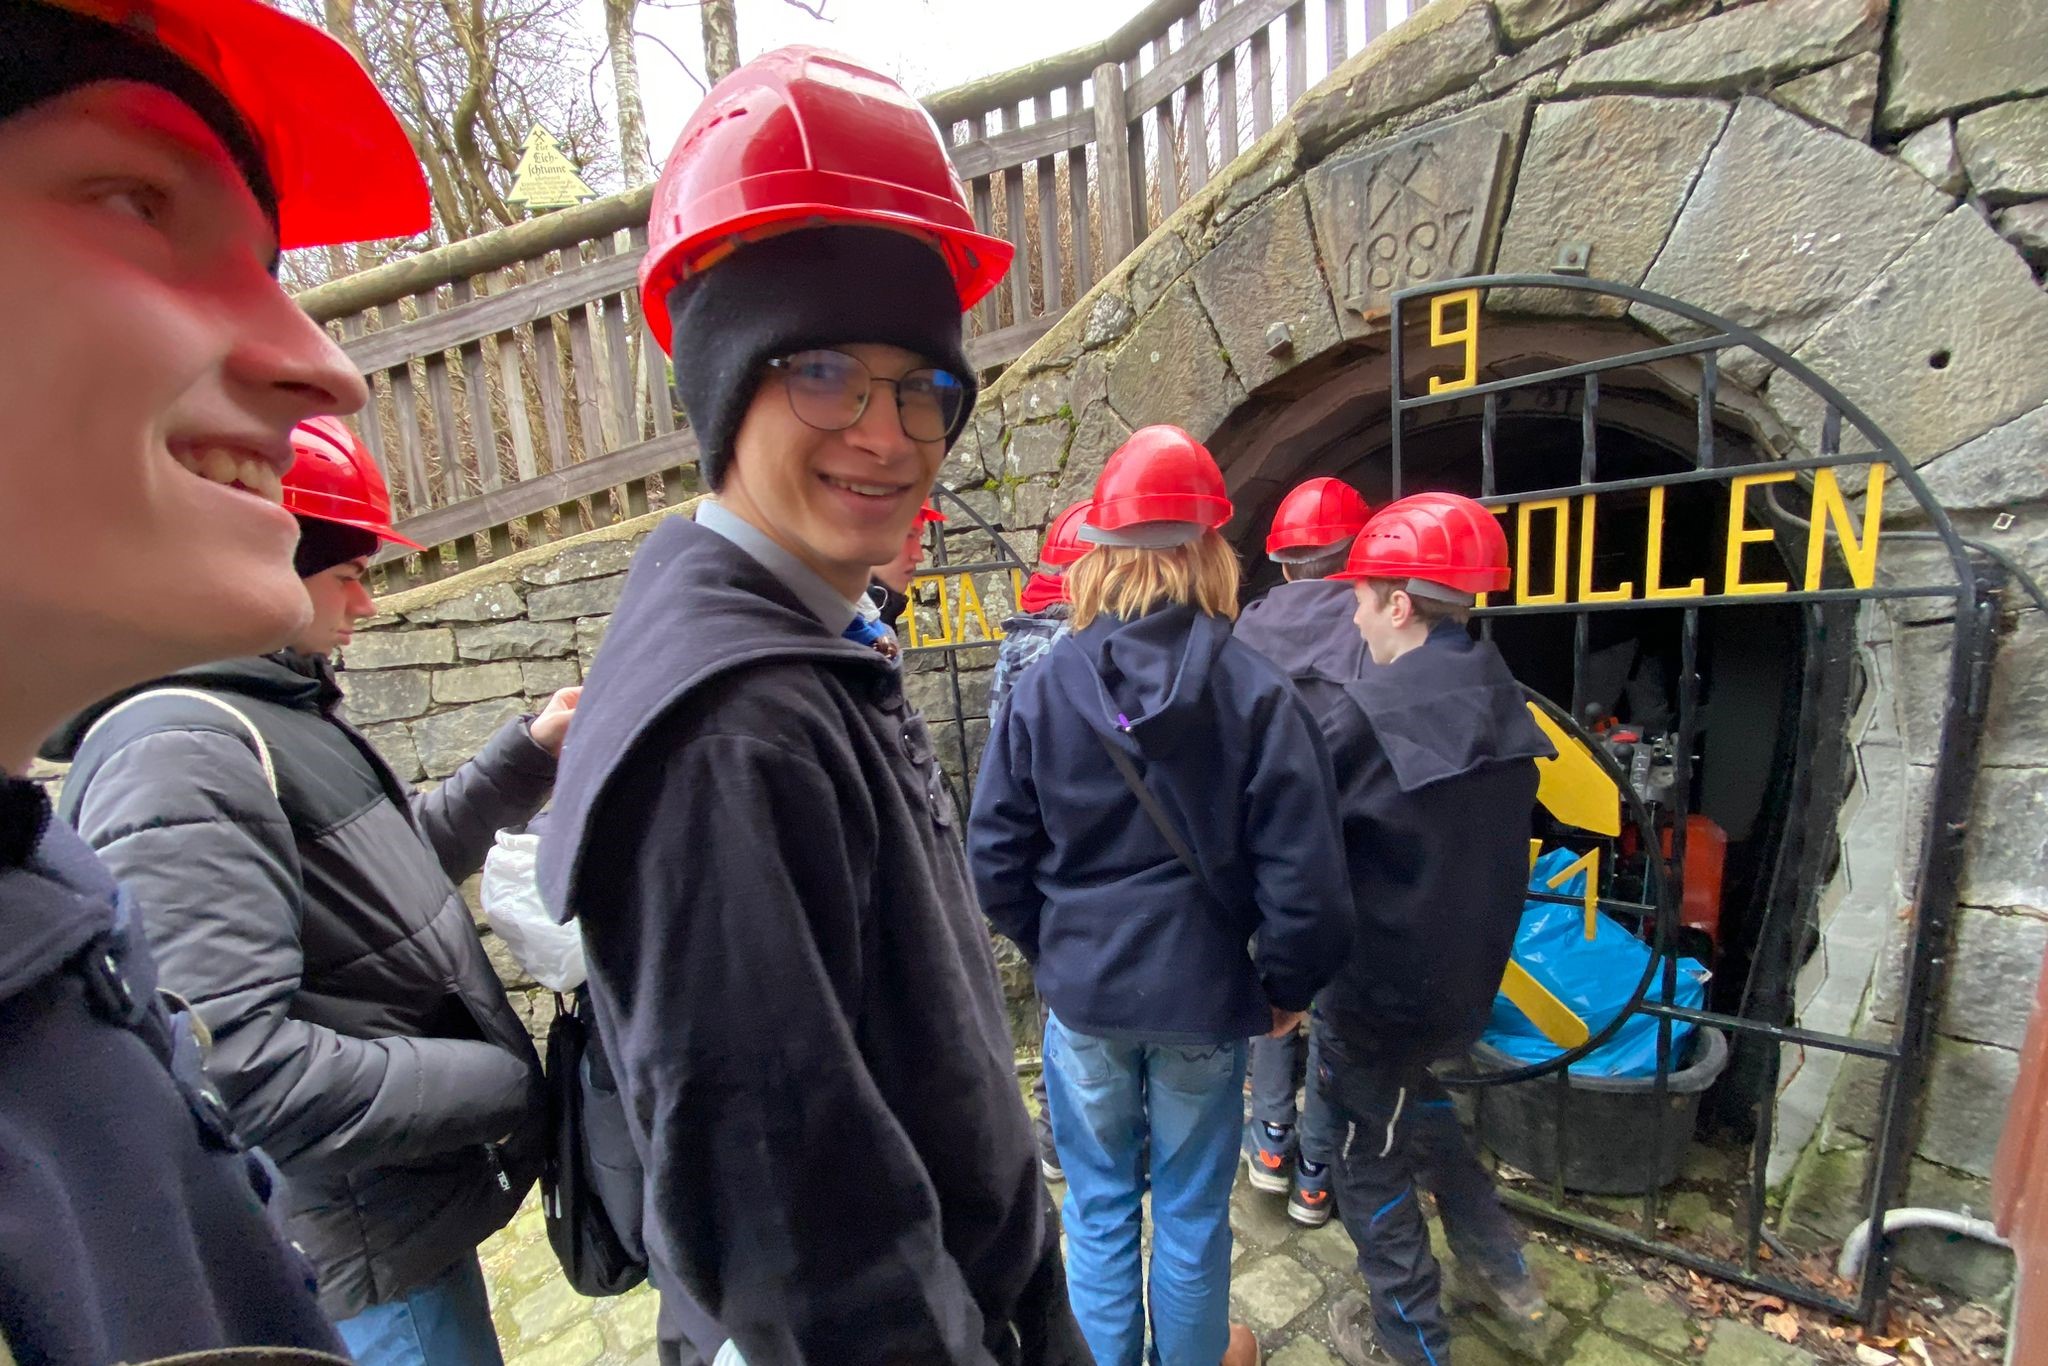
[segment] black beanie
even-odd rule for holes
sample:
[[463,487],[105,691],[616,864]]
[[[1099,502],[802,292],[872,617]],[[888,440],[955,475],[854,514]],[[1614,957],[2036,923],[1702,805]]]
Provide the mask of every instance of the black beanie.
[[787,232],[752,244],[674,289],[668,296],[677,386],[699,445],[701,471],[712,490],[721,486],[737,430],[760,382],[766,362],[804,349],[878,343],[901,347],[960,377],[968,391],[960,426],[971,411],[978,386],[963,349],[962,318],[957,289],[943,258],[931,245],[909,234],[882,228],[832,226]]
[[0,120],[82,86],[103,80],[129,80],[162,87],[192,108],[221,139],[271,222],[277,222],[276,192],[259,144],[245,122],[219,89],[198,71],[145,36],[116,25],[36,0],[0,0]]
[[331,521],[302,516],[298,517],[300,537],[294,556],[294,570],[301,579],[309,578],[335,566],[374,553],[380,545],[380,538],[373,532]]

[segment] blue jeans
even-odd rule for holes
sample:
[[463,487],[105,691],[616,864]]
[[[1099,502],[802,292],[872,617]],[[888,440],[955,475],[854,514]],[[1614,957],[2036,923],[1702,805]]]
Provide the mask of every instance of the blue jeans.
[[440,1277],[396,1300],[377,1305],[337,1324],[339,1334],[358,1366],[503,1366],[480,1265],[474,1253],[462,1257]]
[[1317,1066],[1319,1045],[1311,1034],[1307,1041],[1303,1107],[1296,1116],[1296,1077],[1302,1069],[1303,1030],[1299,1029],[1281,1038],[1255,1037],[1250,1041],[1252,1108],[1252,1119],[1279,1125],[1299,1125],[1297,1135],[1300,1155],[1315,1163],[1328,1164],[1335,1160],[1343,1137],[1343,1126],[1336,1121]]
[[[1068,1182],[1064,1211],[1069,1300],[1098,1366],[1216,1366],[1228,1341],[1231,1238],[1229,1203],[1237,1162],[1247,1050],[1244,1040],[1215,1045],[1158,1044],[1078,1034],[1049,1016],[1043,1045],[1054,1140]],[[1144,1352],[1146,1321],[1141,1249],[1142,1199],[1148,1184],[1141,1163],[1148,1140],[1154,1230],[1149,1285],[1152,1349]]]

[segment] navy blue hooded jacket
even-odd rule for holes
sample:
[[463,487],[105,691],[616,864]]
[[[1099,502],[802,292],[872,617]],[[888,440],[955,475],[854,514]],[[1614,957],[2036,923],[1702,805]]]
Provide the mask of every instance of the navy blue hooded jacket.
[[898,668],[812,615],[764,565],[714,531],[677,518],[661,525],[640,549],[581,700],[540,851],[539,877],[553,914],[581,919],[593,1002],[647,1181],[645,1236],[651,1279],[663,1295],[662,1361],[709,1360],[728,1333],[753,1366],[881,1366],[898,1362],[1058,1366],[1078,1342],[1020,1095],[989,937],[973,906],[951,804],[924,720],[906,701]]
[[[1229,621],[1173,605],[1127,621],[1106,614],[1058,643],[1019,680],[991,733],[969,824],[969,854],[984,912],[1031,960],[1039,992],[1064,1025],[1082,1033],[1166,1042],[1219,1043],[1268,1031],[1271,1006],[1303,1010],[1343,960],[1349,944],[1353,904],[1345,883],[1329,759],[1309,711],[1276,666],[1232,637]],[[1199,883],[1137,803],[1103,747],[1105,741],[1127,752],[1203,868]]]
[[1268,657],[1296,682],[1311,674],[1330,680],[1350,680],[1361,676],[1372,664],[1363,639],[1354,623],[1356,600],[1352,585],[1346,581],[1309,579],[1280,583],[1244,608],[1235,626],[1236,638]]
[[1346,853],[1359,915],[1353,956],[1317,1003],[1318,1012],[1352,1049],[1426,1059],[1460,1053],[1482,1034],[1512,948],[1524,900],[1538,774],[1533,760],[1556,752],[1528,714],[1522,691],[1492,643],[1473,640],[1460,624],[1436,624],[1424,644],[1335,691],[1320,720],[1337,774]]
[[76,834],[54,821],[42,793],[27,782],[0,778],[0,1076],[0,1357],[23,1364],[136,1361],[235,1346],[296,1347],[340,1355],[342,1347],[317,1305],[309,1264],[285,1243],[280,1223],[266,1207],[275,1170],[234,1138],[222,1099],[201,1077],[198,1047],[189,1028],[175,1027],[157,997],[155,968],[132,911],[123,911],[113,879]]

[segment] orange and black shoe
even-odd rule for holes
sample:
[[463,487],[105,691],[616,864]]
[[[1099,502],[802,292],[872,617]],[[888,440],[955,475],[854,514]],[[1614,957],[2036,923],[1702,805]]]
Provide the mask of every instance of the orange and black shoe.
[[1249,1183],[1255,1190],[1285,1195],[1289,1190],[1294,1166],[1295,1131],[1293,1125],[1279,1125],[1253,1120],[1246,1124],[1243,1146],[1247,1162]]
[[1302,1158],[1297,1161],[1286,1212],[1294,1222],[1311,1228],[1320,1227],[1328,1222],[1333,1212],[1332,1171],[1330,1166]]

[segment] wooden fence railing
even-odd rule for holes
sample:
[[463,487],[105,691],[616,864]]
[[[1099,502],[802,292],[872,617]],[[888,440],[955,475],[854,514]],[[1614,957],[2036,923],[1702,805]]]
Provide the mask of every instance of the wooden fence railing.
[[[659,507],[694,490],[696,446],[672,397],[668,366],[640,318],[635,286],[651,193],[644,187],[324,284],[298,296],[371,380],[374,402],[356,421],[392,483],[403,531],[434,551],[382,563],[387,585],[427,580],[542,541]],[[1155,0],[1107,40],[932,96],[925,102],[945,133],[980,227],[1017,245],[1017,265],[970,319],[970,358],[985,369],[1013,361],[1161,221],[1278,120],[1307,87],[1388,26],[1387,0]]]

